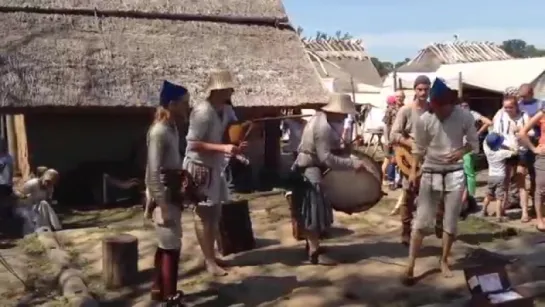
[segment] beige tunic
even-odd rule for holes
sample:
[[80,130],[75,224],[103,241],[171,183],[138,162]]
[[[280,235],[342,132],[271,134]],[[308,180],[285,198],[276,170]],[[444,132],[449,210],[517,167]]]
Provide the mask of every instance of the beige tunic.
[[[153,218],[155,222],[159,248],[166,249],[180,249],[182,233],[181,224],[181,204],[172,204],[167,197],[165,188],[160,179],[161,170],[181,170],[181,159],[179,151],[179,138],[176,126],[163,123],[155,123],[150,129],[148,133],[148,157],[145,182],[148,190],[152,197],[158,205],[153,212]],[[162,212],[160,208],[165,203],[168,207],[169,217],[167,218],[162,216]],[[170,224],[164,225],[163,220],[169,220]]]

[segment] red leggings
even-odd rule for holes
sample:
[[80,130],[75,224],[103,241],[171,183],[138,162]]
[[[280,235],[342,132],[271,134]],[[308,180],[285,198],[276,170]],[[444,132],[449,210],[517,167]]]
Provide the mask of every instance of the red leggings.
[[169,250],[157,248],[154,259],[154,272],[152,290],[152,299],[159,301],[163,301],[177,294],[177,285],[179,264],[180,250]]

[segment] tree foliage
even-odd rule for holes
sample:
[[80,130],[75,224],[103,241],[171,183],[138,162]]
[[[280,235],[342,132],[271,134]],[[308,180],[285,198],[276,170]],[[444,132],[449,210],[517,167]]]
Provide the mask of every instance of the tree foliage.
[[512,56],[516,58],[521,58],[538,57],[545,56],[545,49],[541,49],[537,48],[533,45],[529,44],[525,41],[520,39],[510,39],[502,42],[501,47],[505,52]]

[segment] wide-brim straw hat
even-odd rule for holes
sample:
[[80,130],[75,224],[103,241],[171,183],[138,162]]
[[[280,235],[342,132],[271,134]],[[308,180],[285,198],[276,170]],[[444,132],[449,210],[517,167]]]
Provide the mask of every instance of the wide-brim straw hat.
[[333,113],[344,114],[356,114],[357,112],[355,107],[355,103],[354,103],[349,95],[343,94],[334,93],[330,95],[328,104],[322,108],[322,111]]
[[214,70],[210,73],[207,85],[205,88],[205,92],[209,95],[212,90],[234,89],[236,85],[234,78],[230,71],[226,70]]

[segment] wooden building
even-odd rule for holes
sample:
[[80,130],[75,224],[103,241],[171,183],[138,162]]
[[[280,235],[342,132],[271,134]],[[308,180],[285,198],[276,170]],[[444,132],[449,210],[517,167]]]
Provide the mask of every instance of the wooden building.
[[441,65],[446,64],[468,63],[512,59],[512,57],[503,50],[499,45],[488,42],[467,42],[458,42],[436,43],[431,44],[422,49],[417,55],[408,62],[397,69],[397,73],[410,72],[416,73],[429,72],[435,72]]
[[314,64],[318,73],[323,80],[330,80],[331,84],[328,88],[332,91],[344,93],[363,92],[362,88],[366,86],[378,87],[382,84],[382,80],[377,70],[371,61],[369,56],[363,45],[362,40],[326,39],[321,39],[315,40],[303,39],[306,50],[310,58]]
[[[17,161],[24,176],[39,164],[58,168],[62,176],[85,164],[103,161],[114,163],[141,159],[138,148],[142,148],[162,81],[167,79],[188,87],[195,103],[206,99],[203,90],[210,69],[226,68],[232,71],[239,83],[233,98],[233,104],[240,117],[245,119],[280,114],[279,109],[326,102],[326,94],[297,34],[290,24],[280,0],[243,1],[239,0],[207,1],[81,0],[5,0],[0,6],[0,24],[5,34],[0,40],[0,112],[13,115],[14,138],[17,144]],[[271,123],[264,133],[257,130],[252,142],[262,145],[252,159],[274,170],[278,154],[278,123]]]

